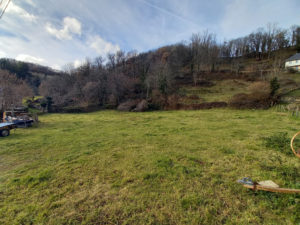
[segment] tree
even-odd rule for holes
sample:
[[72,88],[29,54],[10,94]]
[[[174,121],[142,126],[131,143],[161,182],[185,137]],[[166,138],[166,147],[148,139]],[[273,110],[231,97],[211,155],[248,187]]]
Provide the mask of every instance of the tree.
[[291,30],[290,39],[291,45],[296,47],[297,51],[300,52],[300,26],[296,25],[294,25],[289,29]]
[[207,30],[202,33],[194,34],[193,34],[191,38],[190,49],[191,47],[191,53],[192,59],[191,70],[194,80],[194,84],[196,85],[199,78],[199,73],[201,70],[212,71],[216,68],[215,67],[217,60],[220,54],[220,48],[217,44],[216,42],[216,38],[215,34],[211,33],[210,34]]
[[192,64],[191,69],[192,67],[192,72],[193,74],[195,69],[197,74],[200,70],[201,60],[201,35],[199,34],[193,34],[191,38],[191,48],[192,60]]
[[295,31],[295,41],[296,39],[295,44],[296,48],[299,53],[300,51],[300,27],[299,25]]
[[47,107],[47,111],[50,112],[52,111],[52,106],[53,102],[51,97],[47,96],[46,99]]
[[275,77],[270,81],[270,90],[271,88],[270,96],[273,97],[274,97],[276,93],[280,87],[280,85],[278,81],[278,79],[279,78]]
[[41,108],[42,106],[43,111],[44,113],[47,107],[47,103],[46,99],[43,99],[40,104]]
[[25,81],[22,80],[17,78],[17,76],[6,71],[0,70],[0,110],[4,111],[10,108],[15,108],[13,107],[22,105],[22,99],[26,97],[33,96],[33,92],[31,88],[27,85]]

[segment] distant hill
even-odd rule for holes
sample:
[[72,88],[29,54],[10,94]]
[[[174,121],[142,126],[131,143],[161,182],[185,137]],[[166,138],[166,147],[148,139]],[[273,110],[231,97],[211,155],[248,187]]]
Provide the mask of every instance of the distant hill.
[[27,62],[18,61],[14,59],[6,58],[1,58],[0,61],[0,69],[2,70],[6,70],[13,74],[15,74],[18,78],[26,81],[33,89],[36,94],[38,88],[41,83],[41,81],[47,77],[48,76],[53,76],[58,75],[61,73],[60,72],[49,67]]
[[11,72],[11,73],[15,73],[18,77],[22,79],[25,78],[27,73],[38,73],[46,75],[58,75],[59,73],[60,72],[49,67],[27,62],[19,61],[14,59],[8,58],[1,58],[0,61],[0,69],[7,70]]

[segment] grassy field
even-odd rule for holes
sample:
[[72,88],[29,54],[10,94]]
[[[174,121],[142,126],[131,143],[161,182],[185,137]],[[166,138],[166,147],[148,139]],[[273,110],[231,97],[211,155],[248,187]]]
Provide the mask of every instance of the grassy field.
[[281,186],[300,189],[300,160],[296,158],[288,148],[288,139],[300,129],[300,121],[285,114],[272,111],[240,111],[225,109],[219,110],[150,112],[146,113],[123,113],[112,111],[105,111],[87,114],[52,114],[41,116],[40,126],[25,130],[15,130],[9,138],[0,138],[0,224],[300,224],[300,196],[260,192],[255,193],[236,183],[237,179],[249,176],[256,180],[272,180]]

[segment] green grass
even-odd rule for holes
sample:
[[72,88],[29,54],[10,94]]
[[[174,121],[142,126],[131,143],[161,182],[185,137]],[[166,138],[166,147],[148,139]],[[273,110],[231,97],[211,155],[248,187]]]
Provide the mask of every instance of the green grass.
[[[215,86],[209,87],[192,87],[188,86],[181,89],[179,93],[183,94],[188,97],[189,96],[198,96],[199,98],[198,102],[194,102],[192,103],[212,102],[219,101],[223,101],[227,102],[235,95],[239,93],[247,93],[249,92],[247,88],[250,86],[251,82],[249,82],[241,80],[222,80],[220,81],[214,81]],[[187,101],[186,101],[186,103],[191,103]]]
[[256,180],[272,180],[284,187],[299,188],[300,161],[286,150],[288,146],[285,140],[290,137],[300,129],[300,121],[285,114],[272,111],[240,111],[224,109],[220,110],[186,111],[174,111],[139,113],[121,113],[113,111],[105,111],[87,114],[56,114],[40,116],[41,124],[37,127],[25,130],[19,129],[12,133],[9,138],[0,138],[0,224],[300,224],[300,196],[260,192],[255,193],[236,183],[237,179],[249,176]]
[[300,73],[293,73],[281,72],[278,76],[280,80],[288,79],[293,80],[298,84],[300,83]]
[[300,97],[300,89],[298,89],[290,92],[286,95],[284,96],[295,97]]

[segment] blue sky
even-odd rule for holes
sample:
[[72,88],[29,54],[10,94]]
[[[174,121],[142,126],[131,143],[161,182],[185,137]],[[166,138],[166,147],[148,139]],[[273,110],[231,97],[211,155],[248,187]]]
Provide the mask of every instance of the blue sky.
[[82,0],[78,1],[64,0],[12,0],[0,22],[0,57],[6,57],[38,63],[60,69],[70,63],[78,65],[88,57],[93,58],[100,55],[104,56],[109,52],[115,52],[121,49],[127,51],[135,50],[141,52],[157,48],[161,46],[190,40],[191,34],[201,32],[207,29],[212,32],[216,33],[219,41],[246,35],[260,27],[264,27],[268,23],[278,23],[279,27],[287,28],[295,24],[300,25],[300,0],[294,0],[173,0]]

